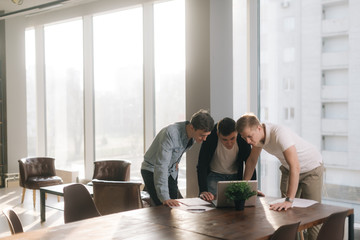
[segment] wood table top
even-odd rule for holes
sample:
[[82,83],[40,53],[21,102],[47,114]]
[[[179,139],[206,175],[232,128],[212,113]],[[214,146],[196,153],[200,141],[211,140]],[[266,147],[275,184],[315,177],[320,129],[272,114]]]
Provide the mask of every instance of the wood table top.
[[299,208],[295,207],[286,211],[275,211],[269,209],[269,203],[275,198],[269,198],[257,197],[256,207],[245,207],[244,211],[237,211],[232,208],[219,208],[214,210],[198,213],[193,213],[180,210],[172,209],[165,207],[161,207],[139,210],[137,213],[129,211],[122,214],[130,217],[147,219],[150,222],[208,235],[222,239],[268,239],[276,229],[283,225],[301,221],[299,231],[324,222],[327,217],[332,213],[346,210],[348,209],[348,215],[353,214],[353,209],[323,204],[316,204],[306,208]]
[[188,240],[197,239],[268,239],[279,226],[286,224],[301,221],[300,230],[323,222],[331,213],[348,210],[348,215],[353,214],[353,209],[322,204],[316,204],[307,208],[293,208],[286,211],[277,212],[269,209],[268,203],[271,199],[262,197],[257,199],[256,207],[246,207],[244,211],[237,211],[232,208],[220,208],[204,212],[195,213],[163,206],[146,208],[113,214],[57,226],[19,234],[8,237],[3,239],[60,239],[75,239],[79,240],[100,239],[184,239]]

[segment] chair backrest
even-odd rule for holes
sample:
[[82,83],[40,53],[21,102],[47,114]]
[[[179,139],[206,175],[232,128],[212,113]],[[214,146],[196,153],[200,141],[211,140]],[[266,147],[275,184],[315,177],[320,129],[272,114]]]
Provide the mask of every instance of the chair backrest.
[[331,214],[325,221],[322,226],[320,230],[318,235],[317,240],[326,240],[330,239],[337,240],[342,240],[344,236],[344,230],[345,220],[347,215],[347,211],[342,211],[344,212],[339,212]]
[[9,208],[7,209],[5,209],[2,211],[5,216],[7,219],[11,233],[12,234],[20,233],[24,231],[23,230],[22,224],[18,216],[13,209]]
[[284,225],[279,227],[270,238],[270,240],[296,240],[297,236],[298,229],[300,222],[296,222],[296,223]]
[[93,179],[105,180],[114,181],[129,181],[130,179],[130,170],[131,162],[126,160],[99,160],[94,162],[94,170]]
[[18,161],[19,163],[20,182],[20,186],[24,186],[24,182],[30,177],[43,176],[47,177],[54,176],[56,175],[55,166],[55,162],[54,164],[55,159],[51,157],[31,157],[27,158],[23,158]]
[[72,184],[63,188],[64,193],[64,222],[67,223],[81,220],[94,217],[100,216],[100,215],[89,192],[83,184]]
[[143,207],[141,198],[140,191],[141,182],[127,181],[113,181],[99,180],[95,179],[91,182],[93,183],[93,187],[94,201],[97,208],[102,215],[141,208]]

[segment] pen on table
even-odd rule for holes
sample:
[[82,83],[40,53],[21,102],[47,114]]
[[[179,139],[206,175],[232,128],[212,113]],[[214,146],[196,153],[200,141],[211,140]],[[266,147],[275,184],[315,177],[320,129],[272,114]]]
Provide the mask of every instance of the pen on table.
[[188,209],[186,210],[193,211],[205,211],[205,209]]

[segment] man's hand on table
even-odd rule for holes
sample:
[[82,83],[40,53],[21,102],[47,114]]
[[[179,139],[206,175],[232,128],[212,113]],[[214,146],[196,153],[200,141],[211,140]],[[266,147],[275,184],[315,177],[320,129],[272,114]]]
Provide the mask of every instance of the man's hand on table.
[[285,211],[290,208],[292,208],[292,203],[287,201],[285,201],[283,202],[270,205],[270,209],[273,210],[278,211],[285,210]]
[[173,199],[170,199],[163,201],[163,205],[170,206],[180,206],[180,204],[177,200]]
[[200,198],[207,201],[211,201],[215,199],[213,198],[215,198],[213,194],[209,192],[203,192],[200,194]]
[[265,194],[263,193],[259,190],[257,190],[257,196],[261,197],[265,197]]

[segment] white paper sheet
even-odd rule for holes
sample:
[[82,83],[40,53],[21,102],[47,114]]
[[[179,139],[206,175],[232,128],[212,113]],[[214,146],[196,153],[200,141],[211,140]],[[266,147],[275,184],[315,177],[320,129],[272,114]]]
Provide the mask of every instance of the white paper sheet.
[[[317,201],[313,200],[303,199],[299,198],[295,198],[293,203],[293,207],[296,207],[305,208],[317,203],[318,203]],[[280,198],[282,199],[279,199],[272,201],[268,203],[269,205],[278,203],[286,201],[285,200],[285,198]]]
[[200,198],[185,198],[183,199],[178,199],[176,200],[187,206],[199,206],[206,205],[210,205],[212,204]]

